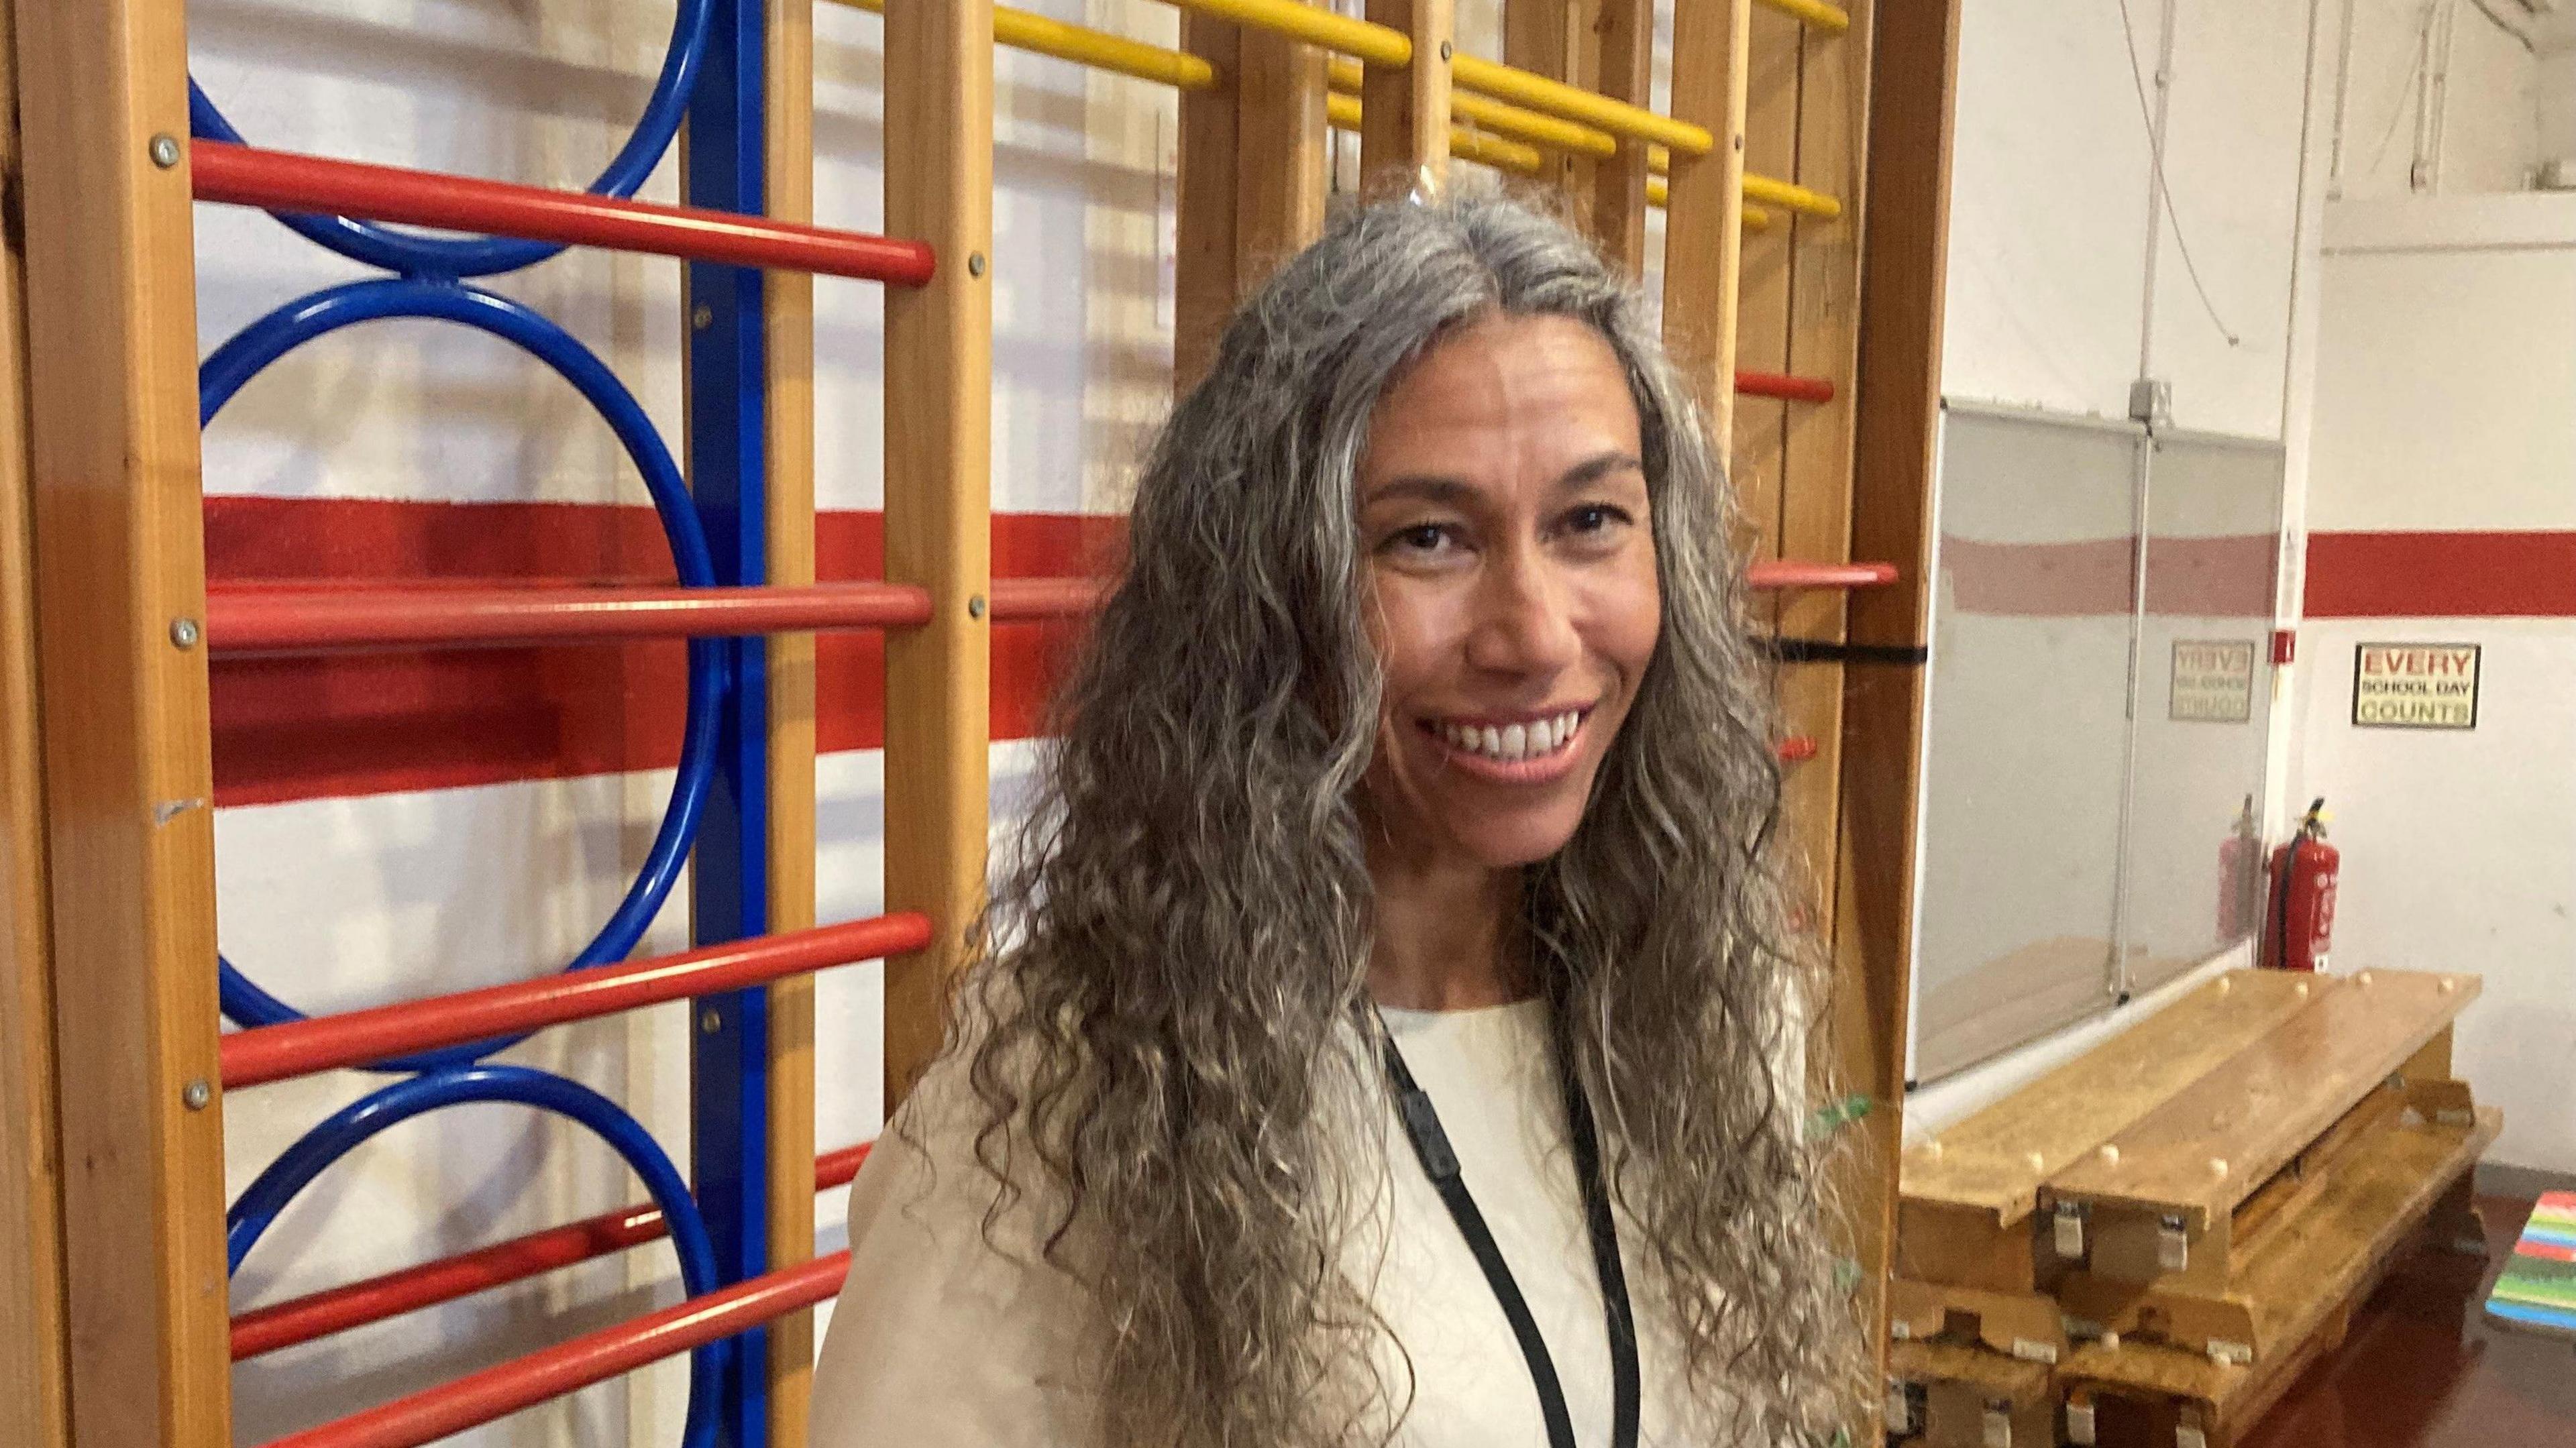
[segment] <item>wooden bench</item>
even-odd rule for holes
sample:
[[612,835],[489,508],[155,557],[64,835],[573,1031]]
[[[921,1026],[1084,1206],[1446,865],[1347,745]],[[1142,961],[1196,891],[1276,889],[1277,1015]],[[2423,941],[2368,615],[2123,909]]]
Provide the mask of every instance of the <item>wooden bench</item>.
[[[2475,976],[2379,971],[2343,978],[2242,970],[2213,980],[2164,1011],[1905,1154],[1890,1319],[1892,1377],[1923,1390],[1922,1435],[1939,1448],[2093,1441],[2096,1411],[2143,1412],[2181,1448],[2230,1442],[2340,1330],[2341,1318],[2427,1225],[2445,1245],[2478,1236],[2464,1180],[2498,1125],[2450,1075],[2450,1025],[2480,988]],[[1998,1362],[2039,1372],[2053,1427],[2040,1431],[2028,1372],[2005,1372]],[[1959,1403],[1978,1401],[1973,1433]]]

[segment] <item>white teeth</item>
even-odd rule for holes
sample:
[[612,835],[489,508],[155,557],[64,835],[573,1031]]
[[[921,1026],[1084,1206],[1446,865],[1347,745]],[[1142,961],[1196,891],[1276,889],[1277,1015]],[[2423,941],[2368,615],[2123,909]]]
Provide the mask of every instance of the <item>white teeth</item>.
[[1438,732],[1453,748],[1505,762],[1518,762],[1554,753],[1564,748],[1580,728],[1581,711],[1571,711],[1542,721],[1502,726],[1443,725]]

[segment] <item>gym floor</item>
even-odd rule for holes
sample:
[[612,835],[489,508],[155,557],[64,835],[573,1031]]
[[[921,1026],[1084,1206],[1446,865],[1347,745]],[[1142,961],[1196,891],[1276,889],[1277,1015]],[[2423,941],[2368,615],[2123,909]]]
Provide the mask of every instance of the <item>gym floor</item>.
[[2528,1199],[2479,1197],[2491,1250],[2484,1264],[2427,1251],[2411,1259],[2355,1316],[2344,1344],[2308,1372],[2246,1439],[2242,1448],[2576,1448],[2576,1345],[2497,1327],[2481,1312],[2485,1293],[2510,1255],[2533,1203]]

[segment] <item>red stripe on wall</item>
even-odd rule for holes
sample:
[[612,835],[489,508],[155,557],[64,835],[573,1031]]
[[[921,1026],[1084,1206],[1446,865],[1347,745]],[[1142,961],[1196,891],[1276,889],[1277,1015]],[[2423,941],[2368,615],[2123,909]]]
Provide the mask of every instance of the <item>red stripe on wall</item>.
[[[655,769],[676,763],[685,686],[685,644],[654,643],[215,660],[211,670],[216,803],[226,806]],[[674,574],[652,510],[638,506],[209,497],[204,508],[209,583],[298,580],[672,582]],[[869,633],[821,636],[817,647],[818,747],[826,752],[880,747],[884,720],[882,640]],[[1008,514],[993,518],[993,564],[996,577],[1057,576],[1103,570],[1123,535],[1123,518],[1090,515]],[[1077,625],[1000,625],[993,631],[992,732],[996,740],[1032,737]],[[825,581],[871,581],[883,577],[883,516],[842,511],[817,518],[817,574]]]
[[2312,532],[2307,541],[2304,611],[2308,617],[2576,617],[2576,532]]

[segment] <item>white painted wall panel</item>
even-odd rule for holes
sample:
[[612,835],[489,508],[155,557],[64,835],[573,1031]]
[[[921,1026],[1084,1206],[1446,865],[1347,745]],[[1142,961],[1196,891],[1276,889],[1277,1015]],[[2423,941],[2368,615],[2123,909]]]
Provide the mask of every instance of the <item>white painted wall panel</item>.
[[[2333,957],[2339,971],[2377,966],[2468,971],[2484,977],[2484,995],[2459,1020],[2455,1064],[2483,1101],[2503,1107],[2506,1125],[2490,1159],[2521,1166],[2576,1173],[2576,1094],[2567,1066],[2576,1055],[2576,830],[2576,755],[2576,619],[2339,619],[2313,620],[2304,628],[2302,794],[2324,796],[2333,814],[2332,838],[2343,854]],[[2466,732],[2355,728],[2349,723],[2353,646],[2383,641],[2474,642],[2484,645],[2478,726]]]
[[[2576,1171],[2576,1098],[2564,1066],[2576,1047],[2576,789],[2576,619],[2538,618],[2309,619],[2301,631],[2294,797],[2327,796],[2344,862],[2334,949],[2337,965],[2462,969],[2483,975],[2487,995],[2461,1019],[2456,1057],[2461,1074],[2507,1114],[2495,1160],[2558,1171]],[[2351,203],[2328,244],[2414,247],[2328,255],[2310,525],[2330,531],[2576,531],[2576,227],[2558,247],[2534,244],[2570,213],[2565,199],[2518,198],[2471,202]],[[2349,723],[2353,647],[2360,642],[2472,642],[2484,645],[2478,727],[2465,733],[2362,729]]]
[[[1943,384],[1945,396],[2101,417],[2125,417],[2145,337],[2152,169],[2148,139],[2166,0],[2131,0],[2135,50],[2125,43],[2120,7],[1975,0],[1963,14]],[[2281,437],[2293,248],[2313,6],[2305,0],[2176,0],[2165,176],[2172,214],[2158,222],[2151,368],[2174,385],[2177,423],[2203,431],[2274,440]],[[2188,274],[2178,230],[2224,325],[2213,323]]]
[[2563,44],[2542,50],[2535,87],[2540,151],[2541,158],[2576,157],[2576,46]]
[[2576,250],[2333,254],[2326,263],[2309,528],[2314,531],[2557,528],[2576,526],[2576,328]]
[[[2431,189],[2460,194],[2519,189],[2539,150],[2541,78],[2538,57],[2467,0],[2342,0],[2352,20],[2351,64],[2342,119],[2339,195],[2355,198],[2400,195]],[[2429,167],[2419,185],[2415,170],[2428,81],[2447,25],[2450,41],[2444,96],[2439,188],[2432,187]],[[2498,9],[2510,17],[2517,9],[2508,3]]]
[[2174,384],[2174,421],[2185,429],[2273,440],[2281,437],[2310,7],[2295,0],[2179,0],[2164,177],[2172,210],[2160,229],[2154,309],[2153,372]]
[[[1967,0],[1961,22],[1943,384],[1945,396],[2112,417],[2123,416],[2140,337],[2148,149],[2117,8],[2103,4],[2069,5],[2053,0]],[[2140,3],[2145,62],[2152,65],[2154,4]]]
[[[2469,0],[2452,0],[2456,7],[2448,81],[2445,87],[2439,190],[2450,195],[2523,190],[2541,153],[2540,124],[2541,66],[2525,39],[2495,23]],[[2499,12],[2514,17],[2517,8],[2506,4]]]

